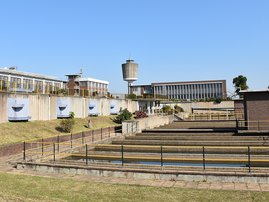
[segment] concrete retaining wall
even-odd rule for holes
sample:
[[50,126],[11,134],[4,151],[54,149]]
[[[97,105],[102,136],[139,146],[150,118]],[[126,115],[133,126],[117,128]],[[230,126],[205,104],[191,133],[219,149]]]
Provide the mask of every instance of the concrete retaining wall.
[[266,174],[239,173],[233,172],[224,173],[220,172],[199,172],[168,170],[141,169],[124,168],[110,168],[94,167],[80,166],[60,165],[56,165],[40,163],[39,164],[33,163],[24,163],[22,162],[17,164],[17,169],[27,169],[34,170],[39,172],[43,172],[64,174],[97,176],[112,177],[124,178],[135,179],[143,179],[162,180],[185,181],[194,181],[199,182],[203,181],[212,182],[232,182],[239,183],[237,182],[252,183],[269,183],[269,176]]
[[[62,97],[45,95],[27,94],[16,94],[0,92],[0,123],[8,122],[8,98],[20,99],[23,98],[29,99],[29,116],[32,118],[29,120],[50,120],[57,119],[57,99],[68,99],[70,104],[70,111],[73,111],[75,113],[75,117],[80,118],[84,118],[88,116],[88,102],[93,98],[75,97]],[[119,109],[123,109],[127,108],[131,112],[138,110],[138,102],[130,100],[110,99],[102,98],[96,98],[93,100],[97,100],[97,106],[100,112],[100,114],[105,116],[110,115],[110,102],[113,100],[116,104]]]
[[5,94],[1,93],[0,94],[0,123],[3,122],[7,122],[8,120],[8,104],[7,100],[8,98]]
[[143,118],[130,121],[126,121],[122,123],[122,133],[124,134],[140,132],[145,129],[150,129],[168,124],[173,122],[174,118],[174,116],[173,115],[161,116],[155,116],[153,115],[146,118]]

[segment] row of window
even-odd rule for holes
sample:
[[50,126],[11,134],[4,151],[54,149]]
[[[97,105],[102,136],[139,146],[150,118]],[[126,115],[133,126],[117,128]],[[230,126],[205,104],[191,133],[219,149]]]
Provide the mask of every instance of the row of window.
[[213,98],[222,98],[223,96],[223,94],[221,93],[211,93],[207,94],[176,94],[168,95],[169,99],[178,99],[189,100],[198,99]]
[[[6,76],[0,75],[0,84],[1,88],[18,89],[22,89],[26,90],[31,91],[37,90],[42,91],[43,89],[47,91],[47,90],[51,90],[60,89],[63,83],[59,82],[45,81],[44,83],[40,80],[35,80],[27,78],[10,77],[10,81],[8,81],[8,77]],[[64,86],[63,87],[64,89]]]
[[197,99],[210,98],[214,97],[215,98],[219,97],[223,97],[223,87],[222,83],[211,83],[207,84],[195,84],[177,85],[173,85],[155,86],[154,89],[154,93],[158,95],[166,95],[171,99]]
[[108,85],[106,84],[94,82],[86,81],[81,81],[80,84],[80,86],[86,87],[90,87],[91,89],[91,87],[96,88],[108,88]]

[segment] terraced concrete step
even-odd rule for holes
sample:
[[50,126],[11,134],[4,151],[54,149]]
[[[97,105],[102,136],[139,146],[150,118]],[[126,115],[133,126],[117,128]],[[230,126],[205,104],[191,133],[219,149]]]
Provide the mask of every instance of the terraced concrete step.
[[215,121],[175,121],[167,125],[159,127],[162,128],[189,128],[194,127],[192,128],[201,127],[209,127],[214,128],[219,127],[223,128],[228,127],[236,127],[236,122],[235,120],[225,121],[219,121],[213,120]]
[[170,133],[162,132],[145,132],[141,133],[137,133],[136,136],[232,136],[236,134],[233,132],[228,132],[230,133],[224,132],[206,132],[202,133],[196,132],[174,132]]
[[[248,155],[246,154],[228,154],[230,155],[224,154],[210,154],[205,151],[206,157],[209,158],[213,158],[232,159],[230,158],[237,159],[241,159],[248,158]],[[190,158],[202,158],[203,156],[202,152],[194,154],[188,153],[190,154],[184,153],[167,153],[163,152],[163,157],[171,157]],[[149,153],[133,152],[129,152],[124,149],[124,154],[130,156],[136,156],[155,157],[160,157],[160,152],[158,153]],[[95,155],[114,156],[120,156],[122,155],[121,151],[116,152],[100,151],[92,151],[87,154],[89,155]],[[253,154],[252,153],[251,158],[260,159],[264,159],[269,160],[269,154],[265,155],[257,155]],[[85,156],[85,154],[83,153],[72,153],[75,154],[80,154],[81,156]]]
[[209,124],[199,123],[185,123],[175,124],[173,123],[171,124],[159,127],[159,129],[198,129],[209,128],[216,129],[220,128],[225,129],[235,128],[236,126],[236,124],[221,124],[213,123]]
[[[186,157],[171,156],[166,156],[160,157],[160,155],[131,155],[127,153],[123,157],[123,159],[121,154],[90,154],[86,157],[91,160],[96,160],[115,161],[119,161],[124,160],[124,162],[156,162],[177,163],[203,163],[203,158],[202,156]],[[206,164],[210,163],[217,164],[248,164],[248,158],[244,156],[234,158],[236,157],[216,157],[212,156],[214,157],[208,157],[204,160]],[[251,159],[251,166],[268,166],[269,162],[268,158],[261,158],[255,157]],[[72,159],[73,158],[83,159],[85,158],[85,154],[71,154]]]
[[192,141],[199,140],[216,140],[214,141],[228,140],[232,141],[233,140],[243,140],[241,141],[250,140],[258,140],[263,141],[268,140],[268,137],[254,136],[217,136],[215,135],[211,136],[207,135],[197,136],[187,136],[189,135],[183,136],[168,136],[170,135],[160,136],[162,135],[156,136],[141,135],[139,136],[128,136],[124,139],[129,140],[194,140]]
[[165,145],[182,146],[186,145],[187,146],[197,146],[195,145],[204,146],[211,146],[209,145],[216,146],[268,146],[269,144],[269,142],[259,141],[185,141],[187,140],[181,141],[175,141],[167,140],[169,141],[161,140],[119,140],[115,141],[112,141],[112,144],[117,144],[136,145]]
[[141,132],[146,133],[211,133],[232,132],[236,132],[236,129],[234,128],[225,129],[219,128],[214,129],[210,128],[196,129],[165,129],[159,128],[161,129],[150,129],[144,130]]
[[[247,154],[248,150],[247,146],[232,147],[210,146],[205,146],[205,152],[209,154]],[[202,152],[202,146],[163,146],[162,149],[163,153],[191,153],[189,154],[196,153],[201,154]],[[160,153],[161,149],[161,147],[160,146],[138,145],[124,145],[124,151],[128,152],[132,152],[153,153]],[[104,151],[113,152],[121,152],[121,145],[99,145],[95,147],[95,151],[99,151],[104,152]],[[268,155],[269,153],[269,147],[266,147],[260,146],[258,147],[250,147],[250,150],[251,154],[255,154]]]

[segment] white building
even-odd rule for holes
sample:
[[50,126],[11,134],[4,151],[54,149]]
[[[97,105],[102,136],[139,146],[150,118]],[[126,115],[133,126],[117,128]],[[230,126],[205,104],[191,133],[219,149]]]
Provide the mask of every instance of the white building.
[[47,94],[59,91],[60,89],[64,89],[66,88],[65,83],[63,80],[58,79],[55,77],[44,75],[25,72],[19,71],[18,72],[16,67],[12,67],[8,68],[0,68],[0,91],[13,92],[32,92],[44,94]]

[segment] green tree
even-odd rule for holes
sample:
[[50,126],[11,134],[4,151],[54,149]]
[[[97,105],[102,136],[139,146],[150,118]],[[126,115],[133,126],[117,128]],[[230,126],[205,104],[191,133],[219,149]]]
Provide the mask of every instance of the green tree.
[[236,90],[235,91],[236,95],[239,95],[239,91],[242,90],[246,90],[248,89],[247,82],[247,78],[245,76],[241,75],[238,76],[234,78],[233,79],[233,83]]
[[133,100],[137,99],[137,98],[136,94],[130,94],[126,97],[129,99]]
[[166,113],[167,113],[172,110],[170,106],[168,105],[164,105],[162,108],[163,112]]

